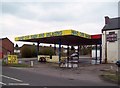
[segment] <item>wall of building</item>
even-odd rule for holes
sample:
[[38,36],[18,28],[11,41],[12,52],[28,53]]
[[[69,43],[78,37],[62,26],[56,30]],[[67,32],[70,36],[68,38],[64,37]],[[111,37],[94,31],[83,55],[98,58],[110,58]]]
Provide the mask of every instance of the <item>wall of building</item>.
[[120,29],[118,32],[118,58],[120,61]]
[[0,47],[3,49],[1,50],[2,56],[0,56],[0,58],[4,58],[9,54],[14,54],[14,45],[9,39],[5,38],[0,40],[2,41],[2,45],[0,45]]
[[[108,59],[108,63],[115,63],[118,59],[118,41],[112,42],[107,41],[107,51]],[[107,31],[107,34],[109,34],[109,32],[115,32],[118,36],[118,30],[110,30],[112,31]]]
[[[104,63],[105,59],[105,50],[107,50],[107,59],[108,63],[115,63],[118,59],[118,49],[119,51],[118,46],[118,40],[114,42],[109,42],[108,40],[106,45],[106,34],[109,34],[109,32],[115,32],[117,35],[118,37],[119,32],[118,34],[118,30],[107,30],[109,31],[104,32],[106,31],[103,32],[102,37],[102,59]],[[107,48],[104,47],[107,46]],[[119,46],[119,48],[120,48],[120,47]]]

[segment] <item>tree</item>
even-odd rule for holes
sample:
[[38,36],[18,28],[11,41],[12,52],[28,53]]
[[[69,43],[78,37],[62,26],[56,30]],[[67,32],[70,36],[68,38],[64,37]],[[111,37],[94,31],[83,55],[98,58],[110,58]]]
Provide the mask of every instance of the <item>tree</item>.
[[46,47],[46,49],[44,46],[44,49],[40,51],[39,52],[40,55],[55,55],[55,54],[54,50],[50,47]]
[[35,45],[34,44],[31,48],[31,53],[32,57],[37,57],[37,49]]
[[18,47],[18,44],[16,44],[15,47]]
[[22,57],[27,58],[36,57],[37,55],[37,51],[36,46],[25,46],[23,47],[22,47],[21,51]]
[[24,46],[21,51],[22,57],[26,58],[30,58],[32,53],[31,54],[31,49],[29,47],[25,46]]

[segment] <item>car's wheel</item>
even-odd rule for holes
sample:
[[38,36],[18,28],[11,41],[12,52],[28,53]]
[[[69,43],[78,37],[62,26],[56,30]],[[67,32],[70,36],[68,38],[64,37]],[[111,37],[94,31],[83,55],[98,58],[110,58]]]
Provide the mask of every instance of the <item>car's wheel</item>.
[[46,60],[47,59],[43,58],[43,62],[46,62]]
[[38,62],[41,62],[41,58],[39,58]]

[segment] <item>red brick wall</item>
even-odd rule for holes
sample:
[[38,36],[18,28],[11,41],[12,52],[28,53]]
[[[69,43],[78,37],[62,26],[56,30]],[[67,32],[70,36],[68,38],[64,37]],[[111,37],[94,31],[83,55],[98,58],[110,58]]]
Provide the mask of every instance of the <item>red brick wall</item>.
[[[7,55],[9,51],[11,55],[12,54],[14,53],[14,45],[8,38],[4,38],[3,40],[2,38],[2,51],[0,55],[0,59],[1,57],[4,58],[1,56]],[[1,48],[1,43],[0,46]],[[3,54],[4,55],[2,55],[2,54]]]
[[2,52],[1,51],[0,54],[0,60],[3,56]]

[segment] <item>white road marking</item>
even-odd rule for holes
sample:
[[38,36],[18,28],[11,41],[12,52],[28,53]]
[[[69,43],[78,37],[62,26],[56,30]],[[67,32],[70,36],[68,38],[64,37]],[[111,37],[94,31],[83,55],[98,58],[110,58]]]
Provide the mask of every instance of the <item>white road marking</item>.
[[25,83],[10,83],[7,85],[29,85],[31,84]]
[[11,79],[19,82],[23,82],[24,81],[14,78],[3,75],[0,75],[1,76],[5,78]]
[[25,69],[23,68],[13,67],[9,67],[9,68],[20,69]]
[[0,83],[0,84],[5,85],[7,85],[5,83],[1,82]]

